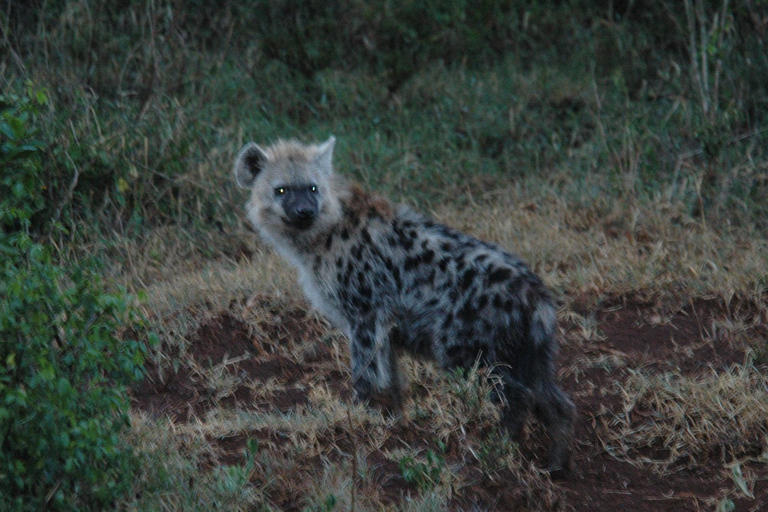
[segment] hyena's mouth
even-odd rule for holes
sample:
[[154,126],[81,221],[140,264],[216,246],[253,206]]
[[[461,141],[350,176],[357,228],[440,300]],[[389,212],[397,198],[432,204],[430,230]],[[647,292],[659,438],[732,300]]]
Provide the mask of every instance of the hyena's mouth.
[[283,223],[289,227],[293,228],[297,230],[302,231],[309,229],[314,224],[315,218],[302,218],[290,219],[282,216]]

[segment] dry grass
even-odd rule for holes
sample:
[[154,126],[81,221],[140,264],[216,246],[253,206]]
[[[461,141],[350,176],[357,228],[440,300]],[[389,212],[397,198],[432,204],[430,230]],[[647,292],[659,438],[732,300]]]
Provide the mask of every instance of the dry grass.
[[529,261],[550,285],[571,295],[587,294],[595,297],[639,293],[653,293],[684,303],[692,297],[717,296],[728,302],[735,296],[754,297],[760,293],[760,284],[768,272],[768,243],[758,230],[707,224],[683,214],[680,206],[663,195],[654,201],[642,206],[609,198],[605,201],[598,199],[586,204],[560,197],[557,187],[544,188],[531,184],[529,188],[490,193],[476,208],[462,210],[440,209],[435,213],[438,218],[485,239],[495,241],[516,252]]
[[674,465],[678,468],[705,463],[711,457],[728,462],[759,454],[768,447],[766,435],[768,427],[768,376],[750,364],[742,366],[735,366],[723,372],[712,371],[696,377],[685,377],[673,374],[650,375],[643,372],[634,372],[622,387],[623,404],[621,413],[606,418],[604,443],[609,451],[629,461],[653,465],[662,473]]

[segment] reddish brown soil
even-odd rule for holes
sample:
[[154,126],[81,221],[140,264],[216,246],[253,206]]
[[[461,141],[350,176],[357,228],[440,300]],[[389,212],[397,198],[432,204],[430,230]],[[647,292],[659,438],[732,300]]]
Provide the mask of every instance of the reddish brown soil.
[[[618,385],[626,379],[631,370],[673,371],[692,376],[743,363],[746,349],[742,342],[722,336],[712,336],[712,322],[729,317],[724,307],[715,301],[699,301],[673,312],[638,301],[615,301],[593,312],[575,310],[582,314],[593,314],[605,339],[601,341],[579,341],[576,325],[564,325],[566,335],[560,357],[562,386],[573,398],[579,410],[573,459],[574,470],[567,480],[550,484],[561,499],[551,508],[584,511],[610,510],[677,511],[714,510],[714,501],[735,487],[722,461],[712,457],[704,466],[684,462],[661,477],[646,466],[622,462],[610,454],[601,443],[606,428],[600,418],[621,407]],[[308,404],[307,390],[314,384],[324,383],[344,401],[351,399],[348,372],[340,368],[330,348],[322,340],[329,335],[324,325],[302,307],[284,305],[268,297],[259,297],[253,306],[262,312],[253,328],[231,312],[223,312],[187,337],[191,342],[185,355],[178,357],[176,370],[151,365],[148,378],[132,392],[135,407],[157,417],[167,416],[180,423],[218,408],[257,411],[290,411]],[[537,489],[522,493],[506,480],[504,471],[489,479],[478,466],[468,465],[459,470],[466,486],[455,491],[450,504],[453,510],[513,510],[535,506]],[[398,465],[374,450],[368,457],[368,482],[358,484],[375,489],[381,503],[396,506],[407,494],[416,495],[419,491],[403,479]],[[321,472],[325,464],[343,461],[341,453],[350,454],[365,439],[353,439],[348,429],[336,429],[318,442],[327,446],[323,457],[307,457],[293,463],[296,476]],[[220,454],[211,464],[241,464],[247,438],[257,439],[263,449],[279,452],[285,441],[278,433],[259,430],[211,440]],[[224,370],[244,378],[228,395],[217,399],[194,368],[211,369],[233,360]],[[758,475],[753,499],[735,500],[736,510],[758,510],[768,506],[768,476],[765,464],[746,465]],[[544,457],[546,443],[538,427],[533,427],[520,447],[522,456],[540,468]],[[401,446],[429,447],[418,432],[398,426],[385,443],[386,450]],[[270,494],[271,501],[286,510],[300,510],[305,506],[300,497],[287,490]],[[267,400],[255,398],[249,383],[265,383],[273,379],[283,387]],[[573,371],[570,361],[596,361],[602,356],[615,356],[624,363],[615,368],[585,364]],[[446,463],[460,466],[458,447],[449,445],[445,452]],[[309,344],[314,348],[297,359],[294,351]],[[411,393],[418,393],[418,386],[411,385]],[[164,352],[175,357],[171,349]]]

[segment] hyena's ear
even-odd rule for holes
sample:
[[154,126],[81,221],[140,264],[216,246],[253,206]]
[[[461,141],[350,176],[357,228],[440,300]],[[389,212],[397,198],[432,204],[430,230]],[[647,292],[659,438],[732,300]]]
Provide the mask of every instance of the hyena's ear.
[[328,140],[318,146],[317,154],[315,159],[322,171],[326,174],[332,174],[332,160],[333,150],[336,138],[331,135]]
[[268,160],[266,153],[255,143],[248,143],[240,152],[237,157],[234,170],[237,183],[241,188],[250,188],[258,175],[263,169]]

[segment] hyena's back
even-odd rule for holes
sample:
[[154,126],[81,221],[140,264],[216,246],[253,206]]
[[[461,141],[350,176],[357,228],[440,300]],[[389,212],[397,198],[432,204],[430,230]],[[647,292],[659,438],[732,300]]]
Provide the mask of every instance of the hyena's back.
[[[479,357],[487,363],[504,363],[512,369],[516,378],[527,385],[533,385],[535,376],[542,373],[534,364],[549,362],[556,351],[556,314],[549,295],[540,280],[521,260],[493,245],[477,240],[401,207],[389,222],[373,219],[367,230],[371,239],[370,245],[360,241],[349,248],[352,258],[358,254],[376,263],[379,273],[364,273],[357,287],[364,289],[368,286],[384,288],[371,295],[385,302],[389,296],[395,299],[392,304],[371,304],[375,307],[394,308],[396,324],[401,331],[400,339],[405,349],[431,356],[445,368],[468,367]],[[541,353],[541,357],[520,357],[523,350]],[[364,302],[364,297],[357,297],[358,302]]]
[[[239,184],[252,190],[248,215],[263,237],[298,268],[304,291],[310,301],[347,335],[350,342],[353,384],[359,398],[366,399],[374,393],[390,393],[398,402],[400,394],[395,349],[400,348],[434,359],[444,368],[469,367],[478,359],[503,378],[504,422],[514,436],[519,434],[531,409],[548,429],[551,438],[550,463],[553,469],[566,468],[575,408],[554,381],[553,359],[557,350],[555,310],[549,294],[537,276],[518,258],[496,247],[436,223],[403,207],[393,208],[387,201],[371,196],[334,175],[331,165],[333,138],[324,144],[316,147],[285,142],[265,151],[253,144],[242,150],[234,170]],[[297,153],[303,158],[280,157]]]

